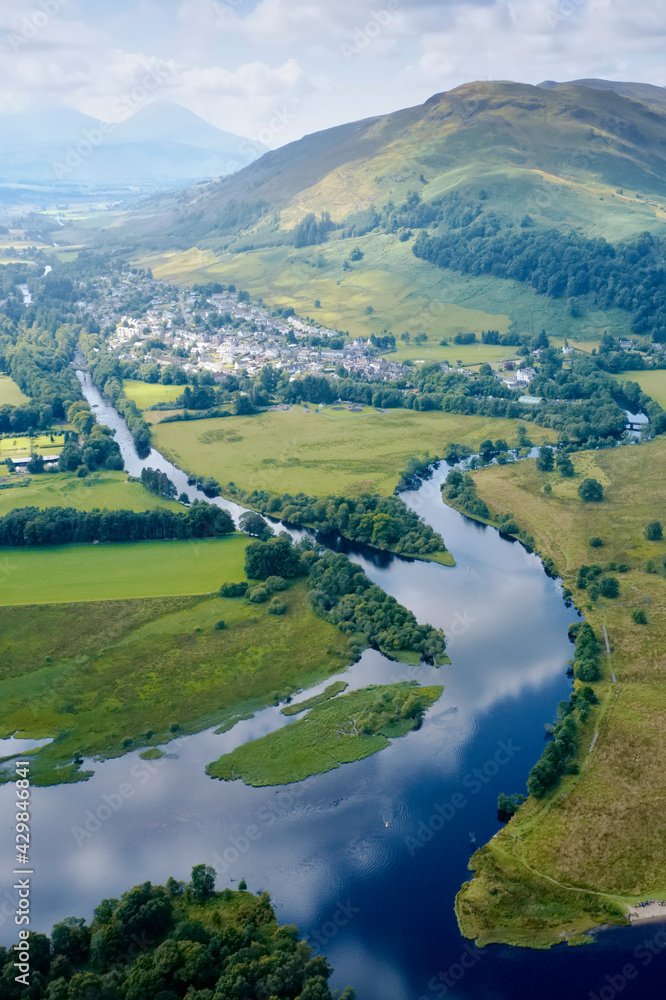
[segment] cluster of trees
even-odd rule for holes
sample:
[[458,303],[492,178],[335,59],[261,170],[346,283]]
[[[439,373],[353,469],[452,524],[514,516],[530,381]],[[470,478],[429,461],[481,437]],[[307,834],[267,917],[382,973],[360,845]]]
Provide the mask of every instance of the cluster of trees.
[[355,994],[349,987],[342,995],[330,993],[327,983],[332,970],[323,956],[313,957],[311,947],[299,940],[296,926],[278,926],[267,892],[257,897],[247,893],[242,879],[237,890],[214,891],[215,870],[200,864],[193,869],[189,885],[171,878],[164,887],[147,882],[136,886],[118,899],[104,899],[96,908],[90,926],[82,919],[71,918],[54,925],[51,936],[29,932],[26,938],[30,957],[30,988],[16,981],[16,951],[0,947],[0,993],[8,1000],[120,1000],[230,1000],[234,998],[253,1000],[270,996],[288,1000],[352,1000]]
[[157,495],[170,499],[174,499],[177,495],[177,489],[166,473],[161,471],[150,468],[143,468],[141,472],[140,480],[143,486]]
[[318,220],[314,213],[308,213],[294,228],[292,234],[294,246],[298,248],[320,244],[327,240],[329,232],[336,228],[328,212],[324,210]]
[[108,510],[78,511],[72,508],[55,507],[43,509],[28,507],[16,509],[0,518],[0,546],[13,547],[99,542],[119,542],[210,537],[218,537],[233,533],[235,529],[233,519],[226,511],[202,501],[195,501],[189,509],[181,512],[162,509],[140,512],[128,510]]
[[[610,599],[618,598],[620,591],[619,583],[616,577],[602,575],[605,571],[597,564],[583,565],[579,568],[576,584],[578,589],[586,590],[590,598],[594,603],[600,596]],[[614,563],[610,563],[608,567],[623,572],[629,568],[625,563],[618,566]]]
[[310,590],[309,597],[315,611],[350,635],[363,635],[368,644],[391,656],[401,651],[412,651],[429,660],[438,659],[445,651],[444,633],[428,625],[419,625],[412,613],[370,581],[362,569],[341,554],[318,551],[310,540],[304,539],[295,546],[286,532],[265,541],[252,542],[246,549],[245,562],[246,573],[250,579],[267,581],[277,577],[289,579],[302,575],[309,575]]
[[527,785],[529,793],[536,798],[542,798],[559,780],[566,771],[577,749],[577,733],[576,722],[572,714],[568,714],[555,725],[552,740],[548,743],[541,758],[532,768],[529,775]]
[[490,512],[485,502],[477,495],[475,482],[471,475],[462,473],[456,469],[452,469],[449,473],[441,488],[442,497],[446,501],[450,501],[456,508],[471,516],[486,519],[490,517]]
[[352,563],[343,555],[328,551],[312,559],[310,571],[310,599],[316,611],[334,623],[344,632],[351,635],[360,633],[365,636],[368,644],[393,657],[401,651],[415,651],[425,660],[435,660],[445,652],[444,633],[428,625],[420,625],[412,613],[368,579],[361,567]]
[[412,245],[414,255],[440,267],[474,275],[491,275],[527,283],[538,293],[569,300],[573,315],[579,315],[584,300],[601,309],[621,308],[632,313],[632,327],[635,333],[650,335],[655,342],[666,342],[666,247],[661,239],[647,232],[615,246],[602,238],[590,239],[577,234],[553,230],[500,230],[500,223],[493,213],[486,213],[458,231],[452,229],[437,235],[420,234]]
[[[113,432],[107,427],[93,423],[88,432],[83,434],[83,442],[79,444],[74,434],[68,434],[67,439],[61,452],[58,465],[59,471],[74,472],[83,477],[90,472],[101,469],[122,470],[124,465],[118,444],[113,438]],[[79,410],[78,413],[85,413],[85,410]],[[84,406],[80,403],[74,406]]]
[[253,491],[244,498],[249,504],[278,519],[296,525],[306,525],[324,534],[338,532],[348,539],[409,555],[418,555],[446,551],[443,539],[424,522],[398,498],[366,495],[356,498],[328,496],[320,498],[309,497],[304,494],[279,496],[266,491]]
[[599,658],[599,646],[593,628],[586,622],[576,624],[574,633],[575,643],[574,676],[579,680],[586,683],[591,683],[600,679],[601,673]]

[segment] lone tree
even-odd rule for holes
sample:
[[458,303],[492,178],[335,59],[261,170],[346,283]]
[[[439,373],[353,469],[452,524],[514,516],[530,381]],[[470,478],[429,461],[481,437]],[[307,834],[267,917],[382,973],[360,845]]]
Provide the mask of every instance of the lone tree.
[[587,502],[598,502],[603,500],[603,487],[595,478],[587,478],[580,484],[578,491],[580,498]]
[[194,898],[198,902],[204,902],[214,892],[216,875],[215,869],[209,866],[202,864],[193,867],[191,873],[191,886]]
[[239,526],[244,533],[258,538],[265,539],[273,536],[273,530],[263,518],[258,514],[252,511],[247,511],[239,517]]
[[660,541],[663,537],[663,533],[662,524],[656,520],[648,524],[645,529],[645,536],[647,540],[654,541]]
[[552,449],[546,446],[542,446],[539,450],[539,454],[536,461],[537,469],[542,472],[551,472],[554,467],[554,453]]

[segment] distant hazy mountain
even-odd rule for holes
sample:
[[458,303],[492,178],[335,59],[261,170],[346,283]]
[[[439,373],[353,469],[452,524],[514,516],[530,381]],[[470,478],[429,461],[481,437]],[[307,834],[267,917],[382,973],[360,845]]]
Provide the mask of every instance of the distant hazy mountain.
[[609,91],[631,99],[658,106],[666,109],[666,88],[643,83],[623,82],[591,78],[565,82],[545,81],[537,86],[549,90],[565,87],[580,86],[596,90]]
[[0,184],[24,184],[41,186],[85,185],[100,189],[124,186],[158,188],[181,186],[229,174],[247,165],[266,150],[244,138],[219,129],[177,104],[159,102],[145,107],[120,124],[106,125],[89,116],[67,109],[21,115],[0,115]]

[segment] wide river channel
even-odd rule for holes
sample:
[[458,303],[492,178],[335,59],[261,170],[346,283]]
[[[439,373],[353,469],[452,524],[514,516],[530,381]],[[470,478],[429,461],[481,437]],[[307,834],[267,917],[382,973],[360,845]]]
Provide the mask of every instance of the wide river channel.
[[[560,585],[545,574],[540,560],[513,541],[456,513],[441,502],[439,487],[448,470],[443,462],[420,488],[401,497],[440,533],[456,560],[455,569],[382,555],[352,547],[346,549],[376,583],[412,610],[419,620],[445,629],[452,665],[408,667],[369,650],[343,675],[352,687],[410,679],[445,685],[443,696],[427,715],[422,728],[367,759],[290,786],[260,789],[208,779],[203,767],[231,748],[287,723],[277,708],[268,708],[222,735],[209,731],[169,743],[165,759],[143,762],[136,753],[105,762],[85,762],[96,772],[87,782],[32,790],[33,929],[47,932],[54,921],[71,915],[90,918],[95,904],[142,881],[164,882],[170,875],[186,880],[194,863],[214,864],[220,888],[246,878],[250,891],[269,890],[280,922],[295,923],[316,950],[326,954],[335,968],[332,987],[355,986],[359,1000],[417,1000],[451,995],[462,1000],[610,999],[616,995],[623,966],[631,962],[638,973],[621,991],[623,997],[662,997],[664,955],[646,963],[633,953],[644,942],[661,941],[659,924],[598,931],[593,945],[574,948],[565,945],[543,952],[494,945],[479,951],[460,936],[452,906],[476,842],[481,846],[498,830],[497,793],[524,791],[527,774],[544,749],[544,729],[571,688],[565,672],[573,650],[566,633],[577,612],[564,606]],[[180,471],[154,450],[146,460],[138,460],[127,425],[81,373],[84,392],[101,422],[113,427],[129,473],[137,476],[144,465],[165,470],[180,491],[203,498]],[[0,787],[4,886],[13,867],[13,791]],[[15,941],[14,892],[2,890],[0,902],[0,941],[7,946]],[[243,509],[218,498],[214,501],[237,515]]]

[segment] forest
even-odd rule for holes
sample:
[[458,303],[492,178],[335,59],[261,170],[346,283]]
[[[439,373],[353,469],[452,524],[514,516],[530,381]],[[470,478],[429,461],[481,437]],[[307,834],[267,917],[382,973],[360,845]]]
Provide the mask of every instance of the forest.
[[[104,899],[97,905],[90,925],[82,918],[69,918],[55,924],[49,936],[24,930],[15,949],[0,948],[0,992],[4,1000],[182,1000],[265,1000],[268,996],[291,1000],[355,1000],[352,988],[333,994],[327,984],[332,971],[324,956],[315,956],[294,925],[278,926],[268,893],[252,895],[241,878],[238,890],[215,891],[215,869],[202,863],[193,867],[189,884],[169,877],[165,887],[144,882],[117,898]],[[15,967],[24,956],[29,956],[29,986],[15,980],[24,971]]]

